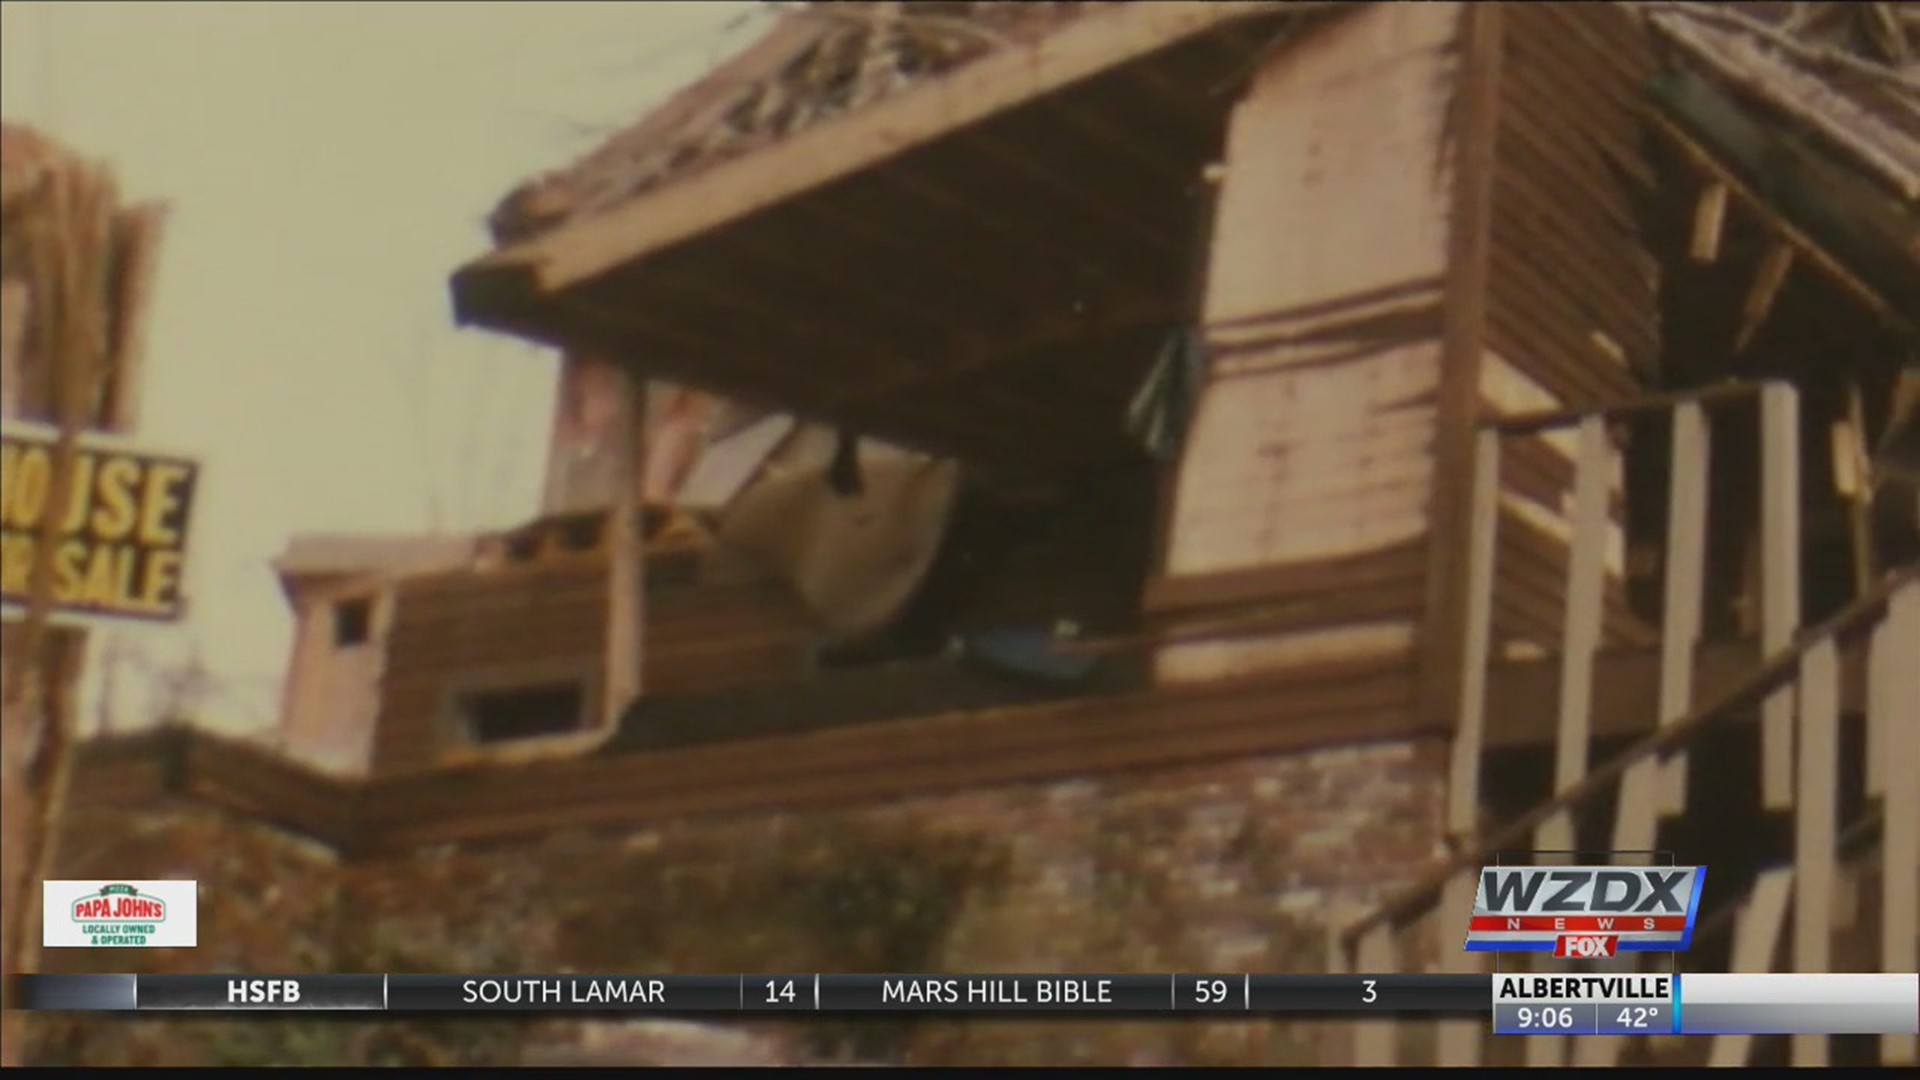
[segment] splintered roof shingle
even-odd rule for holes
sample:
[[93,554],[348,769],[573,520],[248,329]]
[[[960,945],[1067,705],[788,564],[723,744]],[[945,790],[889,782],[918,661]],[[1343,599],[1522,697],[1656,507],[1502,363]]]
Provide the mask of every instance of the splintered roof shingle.
[[820,122],[861,109],[927,77],[948,73],[1009,44],[1028,44],[1088,10],[1114,6],[1110,3],[996,3],[923,1],[914,3],[810,3],[785,12],[758,41],[569,167],[525,184],[502,200],[491,221],[498,242],[522,239],[565,221],[591,217],[657,186],[680,180],[790,136]]

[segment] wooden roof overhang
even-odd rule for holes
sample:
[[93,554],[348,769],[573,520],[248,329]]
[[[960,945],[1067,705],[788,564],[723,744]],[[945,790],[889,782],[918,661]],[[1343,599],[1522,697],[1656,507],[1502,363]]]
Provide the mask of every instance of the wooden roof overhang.
[[1133,3],[1086,15],[1032,45],[1011,45],[928,82],[482,258],[455,273],[452,288],[457,319],[549,343],[616,355],[652,376],[671,379],[924,449],[1002,464],[1080,464],[1123,448],[1125,406],[1170,328],[1191,316],[1206,166],[1219,159],[1227,116],[1241,86],[1267,52],[1325,4],[1262,3]]

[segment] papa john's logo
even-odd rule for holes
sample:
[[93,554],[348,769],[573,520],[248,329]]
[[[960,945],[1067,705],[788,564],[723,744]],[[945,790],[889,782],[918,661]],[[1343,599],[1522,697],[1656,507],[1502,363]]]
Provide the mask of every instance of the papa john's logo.
[[81,930],[96,946],[145,946],[167,917],[167,905],[163,899],[142,894],[137,887],[127,884],[102,885],[96,892],[76,899],[71,906],[72,921],[81,924]]
[[166,918],[166,903],[157,897],[143,896],[135,886],[124,884],[103,885],[97,892],[73,901],[72,917],[75,922],[91,922],[115,924],[154,923],[164,922]]
[[178,881],[122,881],[49,881],[44,883],[44,945],[48,947],[191,947],[197,943],[197,883]]

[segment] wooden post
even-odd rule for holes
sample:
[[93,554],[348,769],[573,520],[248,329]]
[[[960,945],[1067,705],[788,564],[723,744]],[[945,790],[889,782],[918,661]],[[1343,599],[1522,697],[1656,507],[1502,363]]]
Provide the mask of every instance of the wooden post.
[[1419,711],[1435,729],[1451,728],[1460,698],[1461,648],[1468,601],[1464,576],[1459,572],[1459,553],[1467,548],[1476,423],[1480,412],[1491,238],[1493,172],[1500,96],[1504,5],[1494,4],[1459,4],[1461,53],[1450,130],[1454,133],[1452,210],[1449,225],[1440,382],[1438,392],[1423,620],[1419,654]]
[[[1802,659],[1798,683],[1800,706],[1796,816],[1793,970],[1820,973],[1830,970],[1833,927],[1833,885],[1837,870],[1839,719],[1839,666],[1837,646],[1830,638],[1809,647]],[[1828,1056],[1829,1037],[1822,1035],[1795,1035],[1792,1040],[1794,1065],[1826,1065]]]
[[[1877,727],[1883,814],[1881,971],[1890,973],[1915,972],[1920,961],[1920,773],[1911,764],[1920,758],[1920,666],[1913,659],[1920,656],[1920,584],[1910,583],[1896,593],[1875,639],[1885,639],[1875,658],[1876,667],[1891,668],[1890,678],[1869,672],[1869,682],[1879,682],[1883,690],[1869,704],[1878,715],[1869,717],[1870,727]],[[1920,1041],[1911,1033],[1882,1035],[1880,1065],[1920,1063]]]
[[[1447,831],[1457,841],[1470,841],[1479,832],[1479,798],[1486,711],[1486,680],[1491,648],[1495,553],[1497,549],[1501,435],[1495,430],[1482,430],[1477,437],[1468,529],[1463,666],[1459,677],[1460,697],[1449,778]],[[1472,1021],[1444,1021],[1438,1033],[1438,1064],[1445,1066],[1478,1065],[1483,1044],[1484,1026]],[[1432,923],[1442,970],[1469,972],[1483,969],[1482,956],[1461,949],[1457,927],[1443,916]],[[1449,882],[1443,894],[1441,912],[1464,912],[1471,908],[1476,880],[1470,872]]]
[[[1603,603],[1609,484],[1614,456],[1603,417],[1591,416],[1580,423],[1569,559],[1569,573],[1563,629],[1554,790],[1557,795],[1578,783],[1588,772],[1594,655],[1599,643]],[[1572,813],[1563,811],[1540,826],[1535,846],[1541,851],[1569,851],[1576,847]]]
[[[1559,795],[1580,782],[1588,772],[1594,657],[1600,642],[1604,601],[1606,532],[1609,523],[1608,498],[1614,457],[1604,419],[1598,415],[1581,420],[1571,528],[1571,545],[1563,630],[1554,791]],[[1566,852],[1578,846],[1574,818],[1570,809],[1554,815],[1539,827],[1535,846],[1538,850]],[[1525,1040],[1528,1064],[1561,1066],[1568,1059],[1565,1036],[1534,1036]]]
[[617,729],[622,713],[641,692],[642,652],[644,646],[645,572],[644,512],[645,508],[647,387],[643,379],[629,371],[621,371],[620,403],[613,442],[618,457],[615,470],[616,480],[608,524],[609,577],[608,616],[601,725],[607,733]]
[[[45,640],[53,602],[54,555],[70,503],[77,464],[79,431],[93,420],[107,354],[105,302],[116,191],[110,176],[101,170],[75,162],[51,170],[36,197],[44,199],[40,214],[25,216],[39,355],[54,373],[55,407],[60,429],[53,457],[50,491],[36,541],[17,656],[0,688],[0,721],[18,734],[29,730],[38,738],[10,738],[9,743],[34,747],[30,761],[0,763],[0,783],[8,784],[7,845],[19,861],[12,881],[18,894],[0,900],[0,966],[7,973],[29,973],[38,967],[38,936],[32,931],[41,910],[41,885],[53,866],[69,774],[73,717],[67,700],[54,707],[46,691],[49,674],[56,679],[65,671],[48,672]],[[22,1053],[21,1013],[7,1009],[0,1018],[0,1064],[17,1064]]]
[[1485,430],[1478,435],[1474,470],[1466,570],[1466,619],[1458,719],[1453,742],[1448,794],[1447,829],[1455,838],[1471,838],[1479,828],[1479,778],[1485,726],[1487,670],[1491,646],[1491,620],[1494,563],[1498,526],[1499,453],[1502,439],[1497,431]]
[[[1761,388],[1761,474],[1760,569],[1761,648],[1763,656],[1772,657],[1790,648],[1801,621],[1799,418],[1798,395],[1790,385],[1775,383]],[[1762,707],[1762,798],[1767,810],[1782,810],[1792,806],[1795,776],[1793,765],[1793,695],[1785,688],[1771,696]]]

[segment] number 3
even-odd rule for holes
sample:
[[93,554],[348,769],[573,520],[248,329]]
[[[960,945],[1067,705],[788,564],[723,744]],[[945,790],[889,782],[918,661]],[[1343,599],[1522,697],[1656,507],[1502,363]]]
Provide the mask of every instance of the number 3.
[[1363,1003],[1374,1003],[1377,999],[1377,994],[1375,988],[1375,980],[1371,979],[1363,980],[1363,994],[1362,999]]

